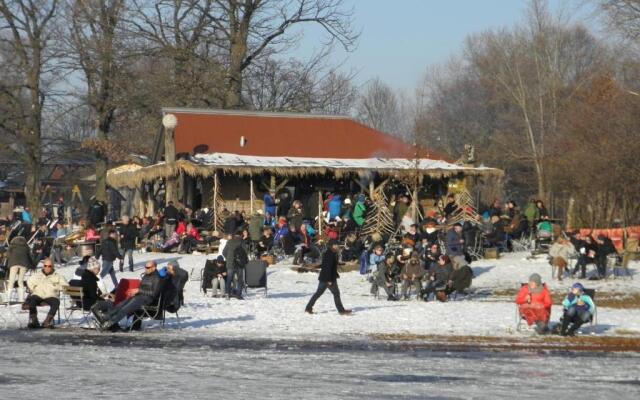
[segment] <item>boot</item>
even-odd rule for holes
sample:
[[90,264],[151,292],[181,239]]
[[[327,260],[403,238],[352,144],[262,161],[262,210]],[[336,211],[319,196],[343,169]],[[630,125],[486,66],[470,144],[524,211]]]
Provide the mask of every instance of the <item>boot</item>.
[[560,331],[561,336],[567,336],[568,332],[569,323],[570,323],[569,319],[566,314],[565,316],[564,314],[562,321],[562,325]]
[[54,328],[54,320],[53,322],[54,316],[48,315],[47,316],[44,321],[42,326],[43,328],[52,329]]
[[29,322],[27,326],[30,329],[35,329],[40,328],[40,325],[37,318],[37,314],[30,314],[29,317]]

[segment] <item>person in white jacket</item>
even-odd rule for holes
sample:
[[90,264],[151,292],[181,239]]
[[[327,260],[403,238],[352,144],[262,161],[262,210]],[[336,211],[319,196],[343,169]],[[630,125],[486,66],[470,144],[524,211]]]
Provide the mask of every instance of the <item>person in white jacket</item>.
[[29,277],[27,284],[31,294],[26,300],[29,310],[29,319],[28,328],[34,329],[40,327],[37,316],[37,306],[43,303],[49,305],[49,311],[43,323],[42,327],[47,328],[53,328],[53,320],[59,308],[60,302],[59,300],[60,292],[64,286],[68,286],[67,281],[55,272],[53,263],[50,258],[43,259],[43,268]]
[[561,235],[549,249],[549,255],[551,258],[551,262],[552,266],[556,269],[557,273],[557,279],[562,282],[565,268],[567,268],[571,255],[575,254],[575,249],[572,243],[565,237]]

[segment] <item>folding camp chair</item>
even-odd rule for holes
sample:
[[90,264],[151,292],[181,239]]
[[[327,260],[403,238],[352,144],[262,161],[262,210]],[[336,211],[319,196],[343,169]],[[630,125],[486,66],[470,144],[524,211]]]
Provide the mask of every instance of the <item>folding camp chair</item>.
[[65,286],[61,291],[63,307],[64,323],[71,325],[70,319],[75,312],[81,312],[82,318],[78,326],[85,322],[91,325],[92,319],[88,317],[91,317],[91,311],[85,309],[85,307],[82,287],[74,286]]
[[260,260],[252,260],[247,263],[244,269],[245,273],[245,277],[244,282],[245,285],[244,290],[246,292],[248,288],[264,288],[264,292],[265,298],[268,294],[267,279],[267,271],[268,265],[266,261]]
[[161,328],[164,328],[165,319],[163,305],[163,295],[160,295],[156,301],[149,305],[143,306],[133,315],[133,319],[129,329],[131,331],[137,322],[142,323],[143,319],[161,320]]

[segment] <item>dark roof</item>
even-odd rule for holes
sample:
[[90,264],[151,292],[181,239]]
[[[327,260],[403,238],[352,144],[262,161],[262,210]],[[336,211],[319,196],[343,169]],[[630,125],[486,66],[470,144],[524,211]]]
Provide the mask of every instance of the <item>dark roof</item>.
[[[176,153],[193,153],[197,146],[199,152],[212,152],[259,156],[276,156],[327,158],[404,158],[411,159],[415,157],[415,147],[397,138],[381,132],[355,121],[348,117],[306,114],[213,110],[165,108],[163,114],[170,113],[176,115],[178,122],[175,132]],[[418,157],[450,161],[446,157],[421,147]],[[240,145],[242,136],[245,140],[245,146]]]

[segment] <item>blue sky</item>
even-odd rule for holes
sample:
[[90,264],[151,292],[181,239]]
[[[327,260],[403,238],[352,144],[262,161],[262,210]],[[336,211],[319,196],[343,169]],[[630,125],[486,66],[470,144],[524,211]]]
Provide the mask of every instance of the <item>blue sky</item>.
[[[411,90],[421,78],[427,66],[447,61],[452,55],[459,53],[467,35],[490,28],[511,27],[523,19],[527,4],[527,0],[345,0],[346,4],[355,8],[355,24],[362,32],[357,49],[350,54],[338,47],[332,56],[335,63],[344,61],[343,68],[358,70],[356,81],[361,84],[377,76],[397,89]],[[304,31],[304,37],[294,55],[308,56],[318,44],[322,34],[320,29],[307,27]],[[550,7],[555,10],[562,9],[570,13],[576,13],[575,1],[567,0],[550,0]]]

